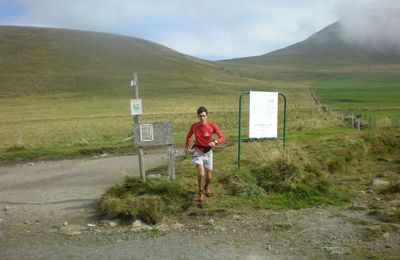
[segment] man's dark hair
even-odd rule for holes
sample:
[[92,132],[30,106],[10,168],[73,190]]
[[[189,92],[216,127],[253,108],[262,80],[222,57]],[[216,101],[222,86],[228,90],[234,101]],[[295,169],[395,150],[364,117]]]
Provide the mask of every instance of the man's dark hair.
[[197,110],[197,115],[201,114],[201,113],[205,112],[207,116],[208,112],[207,110],[204,106],[200,106]]

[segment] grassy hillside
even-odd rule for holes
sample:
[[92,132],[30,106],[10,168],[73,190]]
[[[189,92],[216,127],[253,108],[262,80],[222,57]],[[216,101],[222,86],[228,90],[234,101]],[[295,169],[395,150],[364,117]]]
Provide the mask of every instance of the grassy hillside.
[[400,64],[400,53],[396,50],[374,50],[348,43],[343,38],[343,29],[340,22],[336,22],[319,31],[303,41],[279,50],[274,51],[263,55],[252,57],[238,59],[228,60],[228,62],[246,64],[278,65],[319,66],[341,66],[356,65],[360,66],[367,65],[396,64]]
[[[47,93],[52,94],[70,92],[79,92],[79,94],[125,96],[129,94],[129,89],[125,88],[128,84],[133,72],[139,73],[144,83],[143,90],[144,94],[152,92],[159,82],[163,82],[164,90],[178,82],[203,79],[205,83],[209,77],[220,75],[218,67],[212,64],[177,52],[155,43],[139,39],[114,35],[90,32],[55,29],[12,27],[0,27],[0,44],[1,66],[0,77],[2,84],[0,90],[0,96],[4,97],[15,96],[22,96]],[[169,94],[168,90],[161,94]]]
[[398,94],[400,89],[400,80],[399,76],[400,66],[400,53],[393,49],[378,50],[352,44],[345,41],[343,37],[343,29],[339,21],[330,25],[301,42],[279,50],[260,56],[221,61],[221,65],[227,70],[239,75],[265,80],[277,80],[283,82],[304,82],[315,91],[322,104],[328,105],[330,109],[350,113],[364,111],[363,115],[375,120],[390,117],[394,123],[399,115],[400,99]]
[[[211,119],[219,124],[228,138],[228,142],[234,142],[236,133],[237,121],[238,97],[242,91],[253,90],[267,90],[284,92],[290,99],[294,93],[298,98],[289,102],[289,109],[296,108],[296,114],[304,107],[305,111],[312,114],[319,113],[312,110],[312,101],[308,93],[301,91],[307,87],[301,83],[282,84],[279,80],[272,81],[239,75],[225,70],[221,65],[200,60],[175,52],[160,45],[137,39],[113,35],[68,30],[12,27],[1,27],[0,32],[0,53],[1,57],[0,86],[0,118],[1,123],[0,140],[0,157],[4,159],[19,157],[27,158],[57,154],[62,155],[132,149],[132,144],[123,140],[131,135],[132,123],[129,107],[129,99],[133,90],[128,86],[133,73],[137,71],[140,84],[140,94],[143,101],[144,114],[141,118],[141,122],[173,121],[177,146],[182,145],[187,130],[192,122],[196,120],[195,110],[201,105],[206,105],[211,113]],[[302,127],[312,129],[321,124],[311,123],[307,125],[301,121],[290,125],[288,129]],[[311,121],[315,121],[319,118],[307,117]]]
[[137,71],[140,84],[140,94],[143,101],[144,114],[141,118],[142,122],[172,121],[174,127],[176,146],[182,146],[189,125],[196,120],[195,109],[203,104],[210,109],[210,120],[216,122],[227,137],[228,145],[236,142],[238,101],[241,92],[251,90],[277,91],[285,94],[288,100],[288,135],[296,136],[326,129],[340,128],[340,122],[330,120],[318,110],[309,92],[309,87],[318,81],[339,75],[372,73],[395,74],[399,69],[398,65],[350,66],[333,68],[328,66],[290,66],[255,64],[236,62],[218,62],[212,63],[184,55],[157,44],[138,39],[114,35],[68,30],[18,27],[0,27],[0,120],[0,158],[4,160],[16,158],[31,158],[117,151],[132,151],[132,142],[124,140],[132,134],[132,119],[130,115],[129,102],[132,90],[128,85],[133,73]]

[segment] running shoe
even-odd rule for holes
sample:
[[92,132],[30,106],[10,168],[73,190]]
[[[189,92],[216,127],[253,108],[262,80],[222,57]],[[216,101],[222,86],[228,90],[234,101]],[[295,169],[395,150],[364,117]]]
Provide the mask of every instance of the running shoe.
[[198,194],[197,199],[198,202],[202,202],[204,199],[204,195],[205,194],[202,193]]
[[211,190],[207,187],[206,189],[205,187],[205,196],[210,197],[212,196]]

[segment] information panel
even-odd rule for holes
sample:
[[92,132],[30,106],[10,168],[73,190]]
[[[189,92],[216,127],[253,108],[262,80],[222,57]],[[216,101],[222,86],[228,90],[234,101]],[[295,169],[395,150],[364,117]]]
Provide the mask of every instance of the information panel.
[[277,138],[278,126],[278,92],[268,92],[250,91],[250,100],[249,123],[249,138]]
[[141,147],[156,146],[169,145],[173,145],[174,141],[173,128],[171,122],[159,122],[161,123],[142,124],[138,124],[134,125],[134,139],[136,146]]

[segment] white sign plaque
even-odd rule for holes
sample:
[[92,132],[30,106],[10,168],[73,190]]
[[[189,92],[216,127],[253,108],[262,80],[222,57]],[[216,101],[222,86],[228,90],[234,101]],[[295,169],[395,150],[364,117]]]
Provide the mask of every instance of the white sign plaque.
[[131,115],[142,115],[142,100],[140,99],[131,99],[130,101],[131,111]]
[[249,123],[249,138],[277,138],[278,122],[278,92],[270,92],[250,91],[250,100]]
[[153,129],[153,125],[151,124],[141,124],[140,127],[140,141],[149,142],[153,141],[154,140]]

